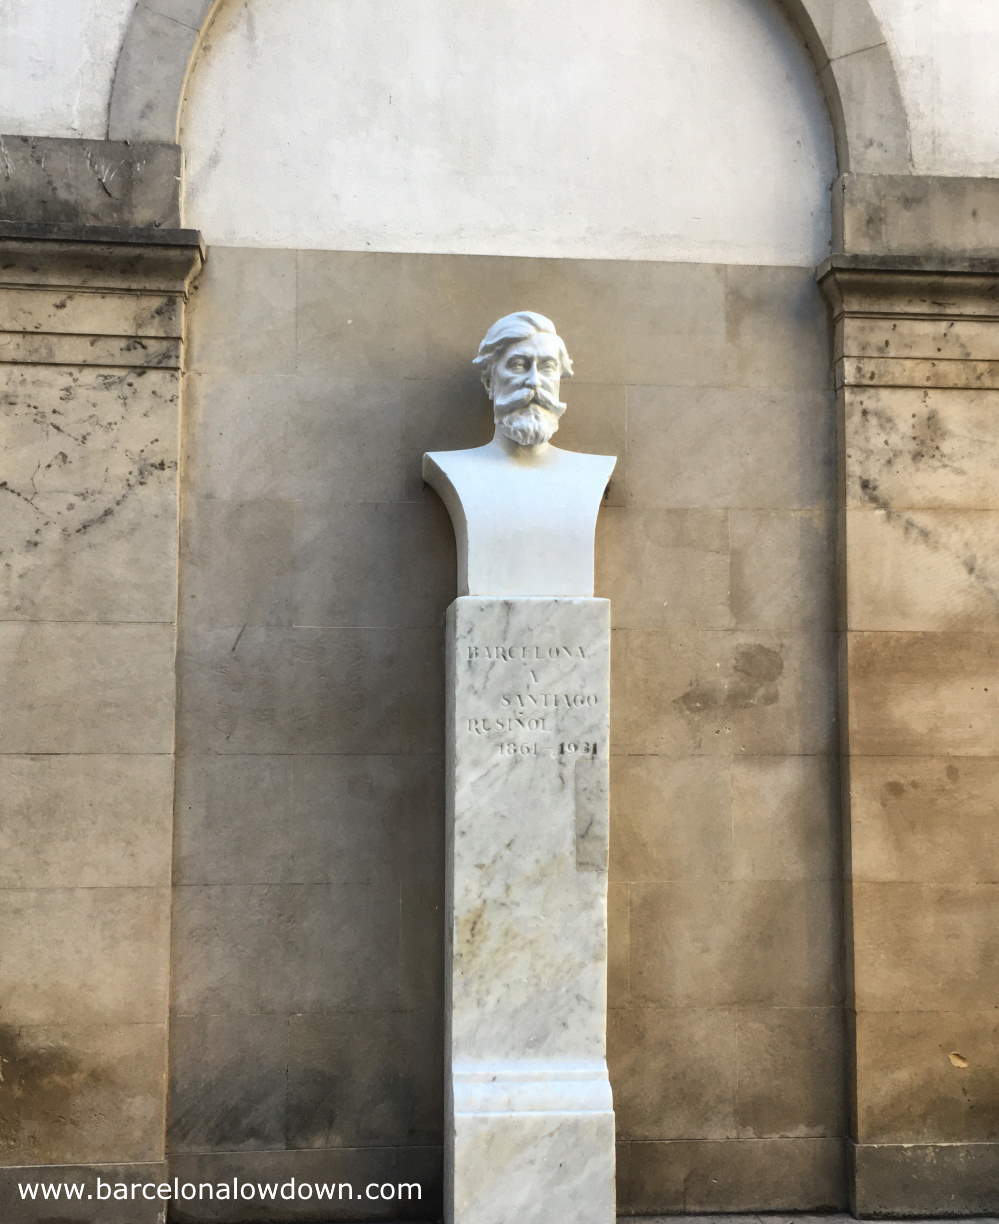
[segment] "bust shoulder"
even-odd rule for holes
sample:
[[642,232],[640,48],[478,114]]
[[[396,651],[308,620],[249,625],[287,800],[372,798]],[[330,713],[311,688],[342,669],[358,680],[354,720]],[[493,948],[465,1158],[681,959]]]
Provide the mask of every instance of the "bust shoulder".
[[616,457],[561,449],[549,444],[542,448],[517,447],[509,451],[491,443],[480,447],[460,450],[425,453],[423,459],[423,478],[432,485],[439,473],[455,480],[467,474],[488,480],[506,480],[543,473],[547,479],[609,480],[616,463]]

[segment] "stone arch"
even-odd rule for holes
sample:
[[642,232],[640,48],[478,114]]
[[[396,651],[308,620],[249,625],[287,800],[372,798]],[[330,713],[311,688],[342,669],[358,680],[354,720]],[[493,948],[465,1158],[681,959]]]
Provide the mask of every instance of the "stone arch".
[[[877,17],[868,0],[778,0],[808,47],[816,65],[833,123],[840,172],[906,174],[912,172],[908,126],[894,65]],[[108,131],[109,139],[177,142],[181,99],[189,67],[200,38],[221,0],[136,0],[116,65],[109,106]]]

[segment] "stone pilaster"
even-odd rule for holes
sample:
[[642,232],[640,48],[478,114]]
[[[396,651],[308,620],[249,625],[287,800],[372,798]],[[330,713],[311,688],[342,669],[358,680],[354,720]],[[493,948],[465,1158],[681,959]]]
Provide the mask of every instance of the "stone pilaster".
[[[5,442],[0,466],[0,669],[6,701],[0,729],[0,794],[3,798],[0,867],[0,942],[5,950],[0,1036],[4,1096],[2,1218],[36,1218],[15,1191],[19,1178],[93,1177],[102,1165],[106,1177],[154,1180],[163,1172],[173,783],[179,395],[183,318],[187,284],[203,258],[196,232],[2,223],[0,227],[0,378]],[[134,1224],[160,1219],[163,1203],[129,1204]],[[117,1219],[113,1209],[95,1204],[72,1219]]]
[[996,1107],[999,974],[999,563],[999,261],[868,256],[837,256],[819,272],[834,313],[836,377],[841,425],[844,745],[848,955],[851,988],[853,1200],[859,1216],[975,1214],[999,1211],[999,1112]]

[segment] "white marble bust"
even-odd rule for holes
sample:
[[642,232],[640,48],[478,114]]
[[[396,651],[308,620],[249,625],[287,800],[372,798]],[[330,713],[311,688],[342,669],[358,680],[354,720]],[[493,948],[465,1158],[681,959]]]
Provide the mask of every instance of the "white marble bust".
[[566,451],[550,443],[567,405],[559,401],[560,379],[572,376],[572,361],[551,320],[532,311],[521,311],[500,318],[486,333],[474,362],[493,405],[495,433],[490,443],[473,449],[427,453],[423,457],[423,477],[440,495],[451,515],[458,547],[458,594],[504,597],[535,596],[592,596],[594,585],[594,537],[596,517],[617,458]]

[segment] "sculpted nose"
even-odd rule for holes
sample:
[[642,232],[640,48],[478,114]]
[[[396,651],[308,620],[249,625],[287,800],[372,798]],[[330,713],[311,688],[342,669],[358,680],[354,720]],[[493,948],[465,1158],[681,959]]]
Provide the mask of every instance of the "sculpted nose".
[[536,388],[538,384],[538,373],[536,368],[532,367],[524,374],[524,386],[532,388]]

